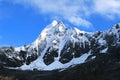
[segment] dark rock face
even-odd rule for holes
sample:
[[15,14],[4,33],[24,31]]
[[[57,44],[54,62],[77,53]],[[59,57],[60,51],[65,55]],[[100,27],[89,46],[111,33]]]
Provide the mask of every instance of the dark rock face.
[[59,61],[62,63],[66,63],[73,59],[74,58],[80,57],[82,54],[89,52],[90,48],[89,49],[89,44],[87,42],[84,44],[83,44],[79,42],[74,43],[70,41],[66,43],[62,51],[61,50],[61,55],[59,56],[61,56]]
[[22,50],[19,52],[19,56],[24,59],[23,60],[25,63],[26,60],[27,55],[26,57],[27,53],[27,52]]
[[9,67],[7,66],[12,67],[21,66],[23,62],[24,61],[17,59],[19,58],[15,58],[18,56],[18,53],[14,51],[14,48],[12,47],[3,47],[1,48],[0,49],[0,64],[4,66],[5,66]]
[[32,62],[37,59],[38,56],[36,54],[32,54],[32,55],[27,57],[26,62],[27,66],[28,65]]
[[46,65],[48,65],[52,63],[53,61],[54,63],[54,57],[57,57],[58,55],[58,54],[57,50],[55,50],[48,48],[48,49],[43,58]]

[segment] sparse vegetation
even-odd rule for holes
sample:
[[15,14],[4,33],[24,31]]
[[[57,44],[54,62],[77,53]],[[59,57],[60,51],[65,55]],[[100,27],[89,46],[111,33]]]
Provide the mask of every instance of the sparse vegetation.
[[19,80],[17,79],[13,76],[6,76],[0,75],[0,80]]

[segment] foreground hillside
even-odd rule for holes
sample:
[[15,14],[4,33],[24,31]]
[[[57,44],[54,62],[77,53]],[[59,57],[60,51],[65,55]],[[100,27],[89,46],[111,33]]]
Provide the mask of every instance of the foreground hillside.
[[105,54],[101,54],[97,55],[97,57],[91,61],[71,67],[65,70],[61,70],[45,71],[28,71],[16,70],[1,68],[0,71],[0,80],[120,80],[120,75],[119,77],[120,71],[120,53],[107,53]]

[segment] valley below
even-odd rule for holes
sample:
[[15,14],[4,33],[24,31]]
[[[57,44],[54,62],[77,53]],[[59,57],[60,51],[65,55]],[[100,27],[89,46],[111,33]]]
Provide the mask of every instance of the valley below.
[[120,71],[120,54],[115,54],[108,53],[104,54],[101,54],[97,55],[95,59],[92,60],[85,63],[74,66],[72,66],[64,70],[60,70],[44,71],[40,71],[36,70],[32,71],[28,70],[19,70],[3,68],[1,66],[0,73],[0,80],[120,80],[120,75],[119,77]]

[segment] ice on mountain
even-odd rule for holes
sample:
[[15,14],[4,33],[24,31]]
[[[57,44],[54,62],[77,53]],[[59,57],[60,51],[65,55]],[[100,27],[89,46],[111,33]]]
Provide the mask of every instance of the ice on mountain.
[[106,53],[108,49],[109,48],[106,48],[102,50],[101,53]]
[[97,57],[95,56],[94,56],[90,59],[95,59]]
[[58,23],[55,19],[52,23],[52,26],[56,26]]

